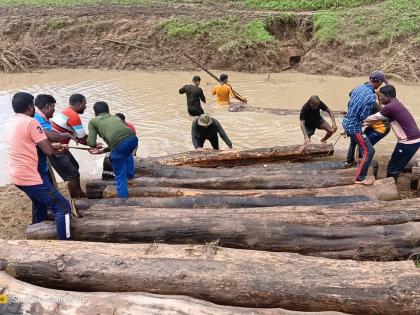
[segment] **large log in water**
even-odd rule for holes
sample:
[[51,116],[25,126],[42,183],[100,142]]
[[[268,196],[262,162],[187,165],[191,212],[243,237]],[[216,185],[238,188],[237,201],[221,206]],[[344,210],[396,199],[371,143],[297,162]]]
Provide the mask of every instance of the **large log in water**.
[[[74,219],[72,223],[74,240],[118,242],[160,242],[182,244],[200,244],[218,239],[223,246],[237,248],[294,252],[307,255],[344,259],[369,260],[392,260],[406,258],[420,250],[420,222],[409,222],[420,220],[420,209],[416,206],[411,205],[414,209],[406,212],[398,207],[398,203],[392,211],[375,209],[365,210],[361,207],[349,212],[345,206],[321,209],[315,207],[300,209],[299,207],[294,209],[270,208],[248,209],[144,209],[133,207],[120,207],[116,208],[96,207],[82,211],[83,219]],[[53,221],[29,226],[27,233],[27,239],[55,239],[55,229]]]
[[[129,197],[190,197],[205,196],[209,197],[222,196],[253,197],[283,197],[288,198],[302,196],[311,196],[315,197],[326,196],[338,196],[361,195],[367,196],[372,200],[381,200],[386,201],[398,199],[397,187],[393,178],[382,179],[375,181],[374,185],[369,186],[355,185],[350,185],[334,187],[298,189],[287,189],[247,190],[217,190],[195,189],[168,187],[129,187]],[[116,191],[114,185],[107,185],[103,192],[103,198],[116,198]]]
[[[129,187],[147,187],[151,186],[170,187],[180,187],[187,188],[240,190],[243,189],[289,189],[312,188],[328,187],[348,185],[354,183],[354,170],[349,169],[338,170],[302,172],[284,172],[274,175],[261,175],[255,174],[236,177],[221,177],[190,179],[166,178],[143,177],[134,179],[129,182]],[[104,188],[108,185],[113,185],[112,181],[93,180],[86,183],[86,192],[89,198],[102,198]]]
[[[241,176],[245,174],[264,174],[282,171],[309,171],[330,170],[341,169],[345,168],[345,163],[341,161],[310,161],[303,163],[274,163],[255,165],[243,166],[240,168],[215,168],[183,167],[164,165],[154,162],[149,159],[140,159],[136,159],[136,174],[139,176],[177,178],[198,178],[221,177]],[[104,179],[113,178],[113,176],[107,172],[112,172],[112,167],[108,156],[106,156],[103,163]]]
[[139,291],[151,293],[185,295],[221,304],[248,307],[280,307],[293,310],[308,311],[322,311],[333,310],[356,314],[420,314],[420,274],[411,261],[389,262],[364,262],[332,260],[287,253],[275,253],[219,248],[212,245],[203,246],[121,244],[50,241],[2,241],[0,243],[0,258],[7,272],[18,279],[49,288],[86,291]]
[[317,197],[309,196],[283,197],[270,196],[254,197],[218,196],[177,197],[153,197],[123,198],[101,199],[83,199],[75,201],[76,209],[85,209],[96,205],[117,206],[137,206],[145,208],[201,208],[205,207],[210,208],[234,208],[282,206],[299,205],[325,205],[349,203],[369,201],[371,199],[367,196],[351,195],[349,196],[321,196]]
[[[8,298],[8,302],[0,305],[0,314],[57,315],[74,314],[72,315],[115,314],[138,315],[219,315],[303,315],[308,313],[278,309],[264,309],[223,306],[185,296],[169,296],[144,293],[123,293],[93,292],[89,293],[48,289],[30,284],[17,280],[4,272],[0,272],[0,292]],[[310,315],[339,315],[345,313],[333,312],[315,312]]]
[[214,167],[223,166],[245,165],[265,162],[284,161],[292,161],[298,159],[303,159],[307,158],[332,155],[334,151],[333,144],[311,144],[309,145],[281,146],[277,147],[242,150],[228,150],[224,151],[218,150],[213,150],[191,151],[160,157],[150,158],[150,160],[164,165],[185,166]]
[[[278,115],[299,115],[301,110],[297,109],[293,109],[275,108],[257,107],[253,106],[245,105],[242,103],[232,103],[229,107],[228,111],[235,112],[251,112],[266,113]],[[335,117],[343,117],[346,113],[346,111],[333,111]],[[324,116],[327,115],[324,111]]]

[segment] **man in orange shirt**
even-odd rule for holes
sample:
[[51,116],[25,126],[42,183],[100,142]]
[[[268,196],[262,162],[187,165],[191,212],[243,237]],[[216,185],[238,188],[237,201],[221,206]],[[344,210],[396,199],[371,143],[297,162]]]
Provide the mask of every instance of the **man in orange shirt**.
[[10,167],[10,180],[17,188],[26,193],[32,202],[33,223],[38,223],[47,220],[48,216],[47,211],[49,208],[55,214],[55,218],[57,234],[57,238],[61,240],[65,240],[70,238],[70,204],[50,182],[45,176],[41,176],[38,170],[38,162],[37,145],[44,154],[50,156],[54,153],[61,153],[67,147],[59,143],[50,143],[39,122],[33,118],[35,113],[34,98],[30,93],[19,92],[14,95],[12,99],[12,105],[13,109],[16,114],[6,129],[6,142],[8,145],[8,155]]
[[220,74],[220,83],[213,88],[212,93],[212,94],[216,96],[216,100],[217,104],[222,105],[229,105],[231,104],[230,100],[230,96],[232,96],[240,101],[244,103],[248,103],[247,102],[246,98],[243,97],[233,90],[230,84],[228,84],[228,75],[224,74]]

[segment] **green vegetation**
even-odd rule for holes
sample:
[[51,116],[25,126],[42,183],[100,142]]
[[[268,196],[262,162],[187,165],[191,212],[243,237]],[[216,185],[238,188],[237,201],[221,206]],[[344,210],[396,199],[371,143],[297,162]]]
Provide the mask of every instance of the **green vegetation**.
[[179,38],[194,38],[201,37],[207,41],[219,43],[225,43],[229,41],[231,46],[258,43],[269,42],[273,40],[273,36],[270,35],[266,29],[265,22],[258,20],[252,20],[249,22],[244,24],[234,17],[229,17],[221,19],[217,19],[206,21],[197,21],[190,18],[173,18],[159,23],[156,27],[166,33],[168,37]]
[[420,34],[420,0],[387,0],[372,7],[362,7],[344,10],[344,9],[333,11],[321,11],[314,14],[314,21],[315,35],[318,40],[325,43],[335,39],[342,42],[366,42],[366,41],[383,43],[400,37],[416,35]]
[[0,0],[0,5],[24,5],[55,6],[62,6],[83,5],[106,4],[126,5],[135,4],[145,4],[153,2],[153,0]]
[[339,17],[337,13],[331,12],[321,12],[314,15],[314,23],[315,35],[318,40],[324,43],[328,43],[334,40],[337,36],[339,25]]
[[376,3],[381,1],[375,0],[244,0],[245,4],[250,7],[257,8],[261,8],[277,10],[317,10],[337,8],[345,8],[354,7]]

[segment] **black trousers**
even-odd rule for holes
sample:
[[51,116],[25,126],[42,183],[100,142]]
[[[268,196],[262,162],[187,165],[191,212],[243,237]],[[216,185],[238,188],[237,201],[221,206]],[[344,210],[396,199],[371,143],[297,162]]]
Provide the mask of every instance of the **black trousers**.
[[200,147],[201,149],[204,145],[205,140],[209,140],[213,148],[214,149],[219,150],[219,143],[218,136],[216,133],[216,135],[208,137],[209,138],[199,137],[197,139],[199,149]]

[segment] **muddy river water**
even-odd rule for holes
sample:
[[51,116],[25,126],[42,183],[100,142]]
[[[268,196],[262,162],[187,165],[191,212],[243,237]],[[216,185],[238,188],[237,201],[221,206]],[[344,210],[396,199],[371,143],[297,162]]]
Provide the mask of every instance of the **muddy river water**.
[[[56,112],[66,107],[70,93],[83,93],[87,99],[87,109],[82,117],[86,130],[89,119],[94,117],[92,107],[94,102],[102,100],[108,102],[112,113],[123,112],[129,121],[135,124],[140,142],[139,153],[141,157],[156,156],[191,150],[191,126],[192,118],[187,114],[185,95],[178,95],[178,89],[189,82],[194,74],[199,74],[202,78],[201,86],[208,100],[205,110],[219,120],[236,148],[241,149],[283,145],[302,144],[303,138],[300,129],[298,116],[280,116],[268,114],[244,112],[240,113],[228,112],[226,107],[215,105],[214,99],[211,95],[211,89],[215,81],[203,72],[155,72],[82,70],[49,70],[35,73],[15,74],[0,74],[0,125],[0,160],[1,170],[0,185],[8,182],[7,152],[4,140],[4,126],[13,114],[11,106],[11,96],[18,91],[26,91],[34,94],[43,93],[52,94],[57,100]],[[247,98],[250,105],[264,107],[299,109],[312,94],[318,95],[333,110],[345,110],[350,90],[368,78],[362,77],[350,78],[293,73],[265,74],[253,74],[229,72],[230,82],[236,90]],[[409,109],[420,123],[420,107],[418,103],[420,96],[420,86],[392,82],[397,88],[398,97]],[[81,166],[82,177],[98,177],[101,171],[102,157],[93,156],[84,151],[73,151]],[[392,131],[377,147],[377,154],[389,156],[396,141]],[[342,138],[336,145],[336,149],[344,151],[348,145],[348,140]],[[317,143],[324,133],[318,130],[312,141]],[[341,119],[338,119],[339,132],[341,129]],[[333,143],[338,134],[332,137]],[[221,148],[227,148],[223,142]]]

